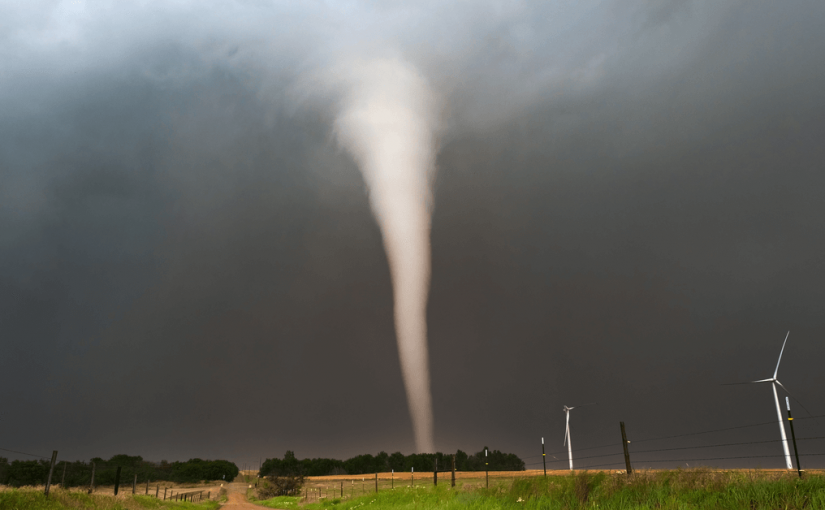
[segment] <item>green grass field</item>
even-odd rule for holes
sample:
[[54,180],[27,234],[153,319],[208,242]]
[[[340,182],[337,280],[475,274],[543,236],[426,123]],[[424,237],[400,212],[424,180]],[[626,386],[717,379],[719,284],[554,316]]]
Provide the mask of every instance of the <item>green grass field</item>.
[[53,490],[48,498],[44,495],[42,490],[22,489],[8,489],[0,491],[0,510],[141,510],[145,509],[170,510],[217,510],[221,505],[214,501],[206,501],[197,503],[164,501],[151,496],[131,495],[116,498],[108,495],[90,495],[84,492],[74,492],[59,490]]
[[[489,489],[466,486],[453,489],[443,486],[421,485],[413,488],[406,486],[345,500],[338,498],[300,505],[307,510],[348,510],[363,509],[424,510],[481,509],[486,510],[509,509],[715,509],[825,509],[825,475],[808,473],[802,481],[793,473],[746,471],[719,471],[692,469],[687,470],[646,472],[636,473],[630,478],[623,474],[595,473],[581,473],[576,475],[530,478],[492,482]],[[268,507],[286,509],[299,507],[299,498],[280,497],[255,503]]]

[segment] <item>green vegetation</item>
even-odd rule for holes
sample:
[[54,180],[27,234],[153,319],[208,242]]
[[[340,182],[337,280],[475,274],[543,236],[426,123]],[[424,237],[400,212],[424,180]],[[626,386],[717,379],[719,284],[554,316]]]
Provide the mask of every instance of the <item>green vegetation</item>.
[[[342,501],[338,498],[305,505],[306,510],[354,510],[361,507],[377,510],[382,509],[438,510],[481,509],[487,510],[510,509],[572,510],[589,508],[612,509],[792,509],[825,509],[825,478],[820,474],[808,474],[800,481],[794,473],[718,471],[696,469],[637,473],[629,478],[623,474],[595,473],[581,473],[576,475],[528,478],[492,482],[489,489],[480,488],[476,482],[472,487],[461,484],[454,489],[441,486],[435,488],[431,485],[399,488]],[[290,508],[275,500],[292,501],[296,498],[275,498],[271,500],[257,503],[271,507]]]
[[[52,483],[61,482],[64,467],[66,468],[65,485],[69,487],[89,486],[91,479],[92,468],[91,463],[95,462],[95,484],[99,486],[114,484],[117,467],[121,467],[121,484],[128,485],[132,483],[134,475],[138,474],[138,483],[162,481],[170,481],[178,483],[194,483],[207,480],[225,480],[230,483],[239,473],[236,464],[223,460],[211,460],[191,459],[185,462],[170,462],[162,461],[158,463],[143,460],[140,456],[121,455],[112,456],[109,460],[94,458],[88,463],[80,461],[71,462],[63,461],[56,463]],[[14,487],[44,485],[48,476],[49,462],[45,460],[34,460],[26,461],[16,460],[9,463],[7,459],[0,457],[0,484]]]
[[[452,455],[443,453],[403,455],[400,451],[392,454],[381,452],[374,456],[369,454],[361,455],[343,461],[329,458],[297,459],[292,451],[287,451],[282,459],[276,458],[266,459],[258,473],[262,476],[283,476],[287,475],[320,476],[343,474],[367,474],[389,471],[393,468],[396,472],[409,471],[413,468],[418,472],[431,472],[437,460],[439,470],[446,471],[452,468]],[[488,447],[484,447],[477,453],[470,455],[460,450],[456,452],[456,470],[461,471],[484,471],[486,466],[490,471],[521,471],[525,469],[525,464],[518,456],[490,449],[486,458],[484,452]]]
[[214,501],[207,501],[196,503],[185,502],[163,501],[150,496],[130,496],[116,498],[112,496],[100,495],[90,495],[84,492],[73,492],[61,490],[52,490],[48,499],[41,490],[34,490],[33,489],[14,489],[0,490],[0,509],[5,510],[116,510],[139,510],[146,509],[169,510],[217,510],[221,505]]
[[297,497],[283,496],[280,496],[260,501],[255,501],[255,503],[266,507],[280,509],[285,509],[298,508],[301,498]]

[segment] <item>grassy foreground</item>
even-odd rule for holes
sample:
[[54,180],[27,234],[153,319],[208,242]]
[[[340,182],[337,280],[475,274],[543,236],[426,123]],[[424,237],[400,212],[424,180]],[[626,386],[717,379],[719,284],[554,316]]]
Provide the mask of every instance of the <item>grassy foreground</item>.
[[[825,509],[825,477],[819,474],[809,474],[802,480],[789,473],[718,471],[697,469],[635,473],[630,479],[625,474],[595,473],[582,473],[573,475],[518,479],[492,485],[489,489],[470,487],[460,488],[422,486],[398,488],[348,500],[333,499],[302,505],[305,510],[354,510],[359,508],[404,510],[515,509],[582,509],[586,508],[621,509]],[[268,507],[285,509],[298,508],[299,498],[280,497],[255,503]]]
[[42,490],[22,489],[8,489],[0,491],[0,510],[132,510],[155,509],[162,510],[169,509],[215,510],[220,507],[220,503],[213,501],[207,501],[196,503],[185,502],[163,501],[151,496],[139,495],[131,495],[116,498],[108,495],[90,495],[84,492],[74,492],[59,490],[52,490],[48,498],[44,495]]

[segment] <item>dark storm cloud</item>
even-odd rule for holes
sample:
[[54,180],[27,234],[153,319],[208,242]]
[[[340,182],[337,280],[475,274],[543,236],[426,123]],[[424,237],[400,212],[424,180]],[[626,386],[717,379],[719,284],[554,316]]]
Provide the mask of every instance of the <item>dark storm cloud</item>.
[[[541,436],[564,438],[562,404],[600,402],[572,416],[574,446],[598,445],[615,440],[621,419],[641,438],[772,420],[772,404],[767,387],[718,388],[717,383],[769,377],[785,330],[792,330],[780,377],[812,411],[822,412],[820,371],[823,295],[823,67],[820,4],[678,2],[433,5],[319,3],[308,7],[246,3],[158,6],[63,3],[5,9],[0,32],[0,135],[0,296],[4,353],[0,357],[6,447],[79,458],[128,452],[155,459],[222,456],[244,462],[292,449],[300,456],[345,456],[374,450],[412,450],[412,440],[394,338],[391,289],[385,256],[356,166],[330,141],[328,100],[313,81],[317,71],[345,56],[399,54],[421,69],[441,96],[445,124],[436,178],[429,324],[437,448],[474,450],[485,444],[530,456]],[[776,426],[753,437],[774,440]]]

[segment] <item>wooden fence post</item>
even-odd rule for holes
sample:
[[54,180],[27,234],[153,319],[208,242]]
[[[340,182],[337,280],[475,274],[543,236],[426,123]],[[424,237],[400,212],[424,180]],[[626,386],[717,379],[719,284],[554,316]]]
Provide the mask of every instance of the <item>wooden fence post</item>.
[[53,451],[47,480],[46,482],[44,494],[48,497],[50,488],[53,471],[57,456],[58,451]]
[[60,486],[62,490],[63,489],[65,488],[65,477],[67,465],[68,463],[64,461],[64,468],[62,474],[61,482]]
[[136,488],[137,474],[135,474],[134,477],[133,481],[132,494],[135,494],[136,492]]
[[451,455],[452,461],[452,466],[451,483],[451,487],[455,487],[455,479],[456,469],[455,454]]
[[96,465],[93,461],[92,464],[92,469],[90,487],[89,494],[93,493],[95,489],[94,478],[95,480],[95,473]]
[[626,466],[627,474],[629,477],[632,473],[632,469],[629,456],[628,445],[629,441],[627,439],[625,430],[625,426],[624,422],[620,422],[621,435],[622,435],[623,450]]
[[119,489],[120,482],[120,478],[122,467],[118,466],[116,470],[115,481],[114,491],[114,495],[117,496]]

